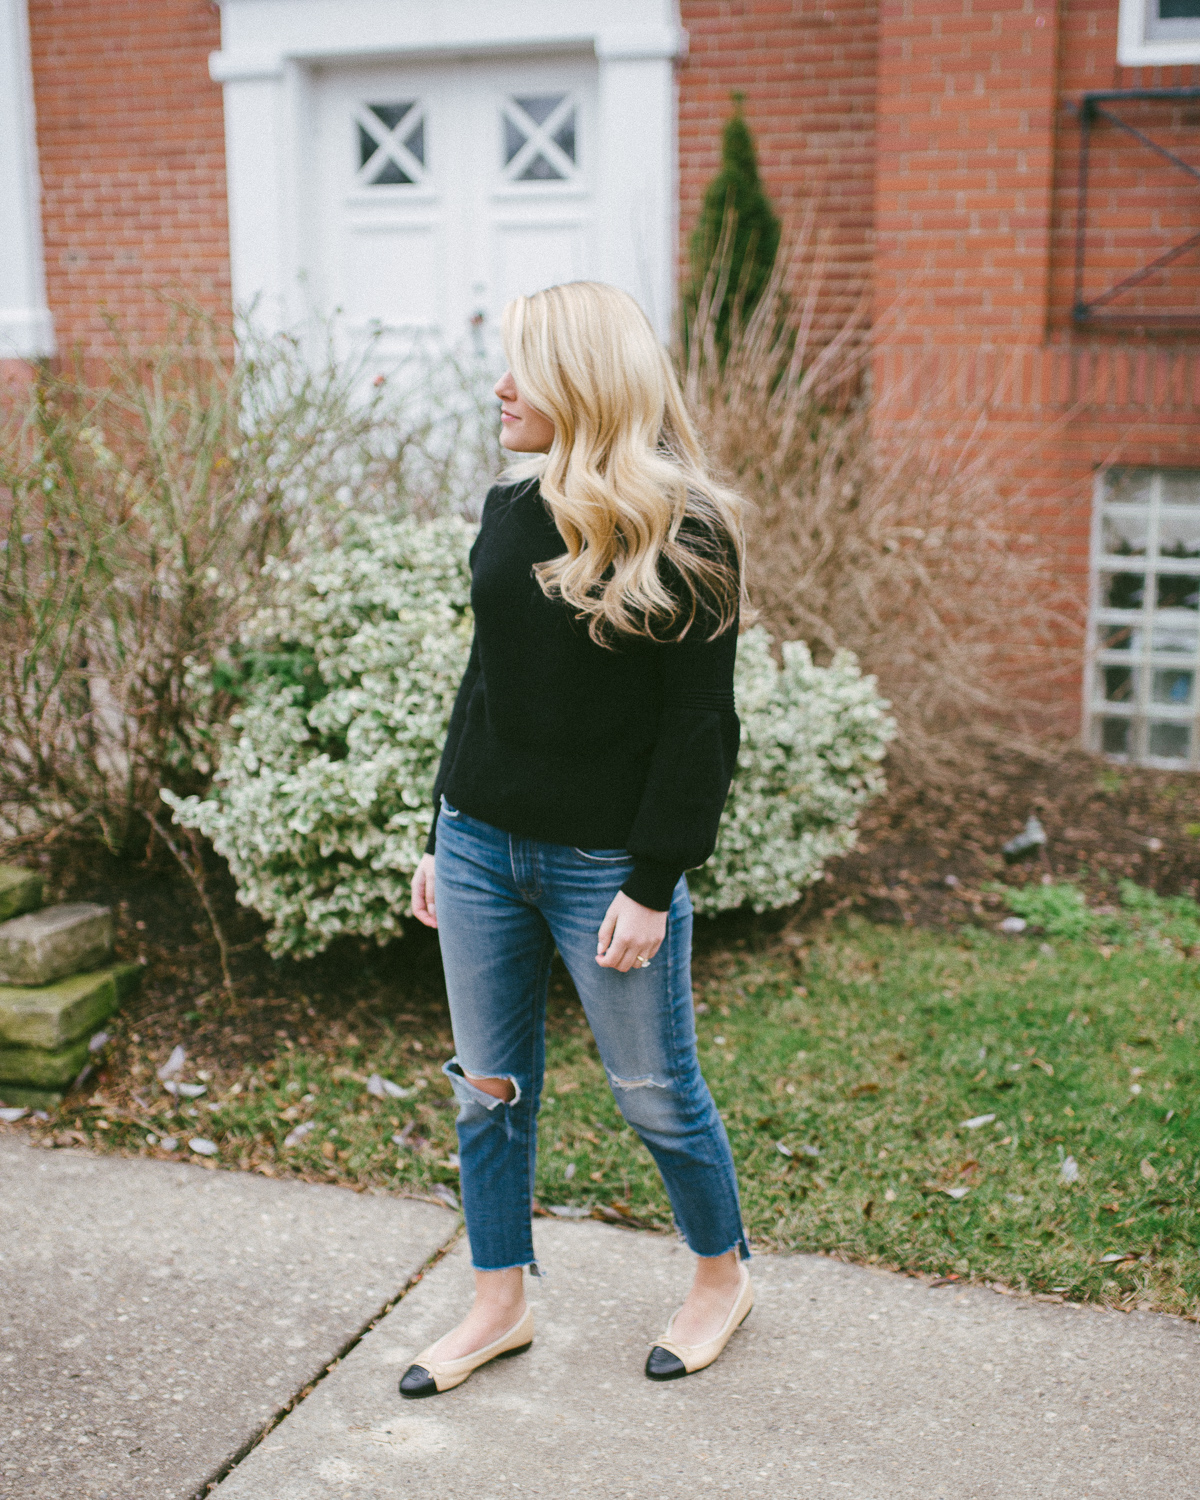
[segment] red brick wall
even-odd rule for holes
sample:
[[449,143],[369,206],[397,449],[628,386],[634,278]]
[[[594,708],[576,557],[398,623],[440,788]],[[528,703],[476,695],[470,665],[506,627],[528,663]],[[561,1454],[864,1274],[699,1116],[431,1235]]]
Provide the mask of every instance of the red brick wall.
[[[1083,90],[1192,83],[1191,70],[1128,71],[1116,68],[1116,0],[933,0],[881,0],[875,325],[877,414],[881,432],[914,420],[945,439],[948,454],[969,429],[976,449],[989,452],[1010,516],[1035,530],[1081,620],[1086,609],[1092,489],[1096,467],[1111,462],[1200,465],[1200,334],[1196,331],[1078,330],[1071,321],[1079,128],[1070,106]],[[1180,190],[1169,168],[1111,130],[1100,145],[1094,221],[1096,275],[1117,277],[1137,268],[1195,228],[1196,194]],[[1130,302],[1152,308],[1197,295],[1196,272],[1182,264],[1167,287],[1146,287]],[[1195,153],[1195,123],[1156,104],[1148,110],[1160,139]],[[1072,684],[1056,683],[1058,727],[1069,731],[1079,723],[1078,676]]]
[[[1099,121],[1090,133],[1084,298],[1090,299],[1190,236],[1200,227],[1200,184],[1110,123]],[[1081,133],[1074,105],[1084,91],[1200,86],[1200,67],[1127,69],[1116,65],[1116,6],[1105,0],[1070,0],[1063,14],[1054,219],[1054,269],[1050,318],[1056,332],[1068,326],[1074,293],[1074,265]],[[1104,106],[1200,169],[1200,99],[1187,102],[1122,102]],[[1200,316],[1200,254],[1195,251],[1110,303],[1112,311],[1158,313],[1186,310]]]
[[679,126],[681,266],[686,272],[688,242],[706,189],[719,165],[721,127],[731,110],[731,92],[744,92],[746,116],[755,134],[764,183],[785,223],[795,232],[810,208],[825,292],[821,322],[831,332],[853,313],[870,281],[872,248],[877,0],[681,0],[681,19],[691,42],[680,68]]
[[112,346],[104,315],[110,314],[139,339],[161,336],[171,315],[162,297],[179,296],[195,301],[219,318],[228,320],[231,298],[221,89],[208,77],[207,55],[219,46],[219,14],[205,0],[29,0],[48,297],[61,353],[100,354]]

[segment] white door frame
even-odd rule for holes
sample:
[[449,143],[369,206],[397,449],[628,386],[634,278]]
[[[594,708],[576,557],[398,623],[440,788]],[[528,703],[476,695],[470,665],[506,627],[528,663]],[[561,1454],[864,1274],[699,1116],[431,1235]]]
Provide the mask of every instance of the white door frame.
[[47,303],[44,269],[44,247],[40,210],[41,188],[38,164],[27,0],[0,0],[0,360],[19,359],[31,360],[53,355],[55,348],[53,325]]
[[312,69],[322,64],[563,53],[592,53],[598,64],[597,176],[595,205],[598,276],[633,293],[666,339],[674,309],[677,218],[677,97],[673,61],[687,49],[674,0],[512,0],[502,9],[492,0],[221,0],[222,50],[210,56],[210,74],[224,89],[232,280],[235,305],[266,329],[297,328],[312,310],[306,292],[314,240],[310,225],[317,206],[307,201],[313,117]]

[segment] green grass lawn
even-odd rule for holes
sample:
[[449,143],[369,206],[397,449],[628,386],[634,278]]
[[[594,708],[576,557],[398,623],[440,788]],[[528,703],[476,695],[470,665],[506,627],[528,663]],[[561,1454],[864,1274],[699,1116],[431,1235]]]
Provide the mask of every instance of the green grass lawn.
[[[1168,954],[1059,942],[1053,947],[973,931],[958,938],[853,921],[811,936],[803,949],[742,947],[700,955],[696,966],[701,1060],[732,1138],[751,1238],[759,1248],[823,1251],[871,1263],[982,1280],[1037,1292],[1196,1315],[1200,1310],[1196,1037],[1200,1016],[1200,965]],[[52,1122],[114,1147],[162,1152],[146,1135],[174,1136],[181,1156],[194,1136],[216,1143],[218,1163],[412,1192],[456,1188],[454,1108],[439,1065],[451,1051],[446,1021],[433,1010],[338,1037],[324,1048],[295,1046],[263,1065],[209,1071],[208,1095],[181,1106],[154,1095],[149,1111],[97,1103]],[[621,1120],[572,993],[560,983],[551,1007],[539,1177],[542,1206],[596,1208],[667,1229],[669,1209],[649,1156]],[[409,1091],[404,1098],[374,1099],[363,1082],[375,1071]],[[139,1064],[143,1099],[155,1091],[149,1057]],[[287,1133],[310,1120],[313,1128],[289,1148]]]

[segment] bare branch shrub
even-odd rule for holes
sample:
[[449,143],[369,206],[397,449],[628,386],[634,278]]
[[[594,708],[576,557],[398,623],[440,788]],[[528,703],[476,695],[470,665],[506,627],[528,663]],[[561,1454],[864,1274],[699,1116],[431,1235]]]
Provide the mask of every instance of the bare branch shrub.
[[245,329],[234,357],[202,317],[184,313],[170,343],[144,352],[125,349],[96,375],[39,373],[24,408],[9,412],[0,443],[0,838],[10,840],[67,824],[98,835],[117,853],[143,844],[163,785],[185,794],[201,789],[211,768],[215,734],[232,709],[229,651],[259,598],[263,560],[284,548],[295,527],[326,516],[332,529],[347,509],[436,514],[473,502],[484,474],[494,471],[472,371],[439,365],[440,390],[453,387],[460,400],[422,399],[419,368],[402,381],[371,382],[360,365],[317,360],[287,336],[263,342]]
[[[997,741],[1034,748],[1028,730],[1037,705],[1021,703],[1015,684],[1027,680],[1031,663],[1078,661],[1078,631],[1034,536],[1017,532],[1008,519],[1021,510],[1001,484],[1011,473],[1011,457],[988,443],[984,408],[965,415],[961,440],[948,445],[945,431],[919,416],[896,423],[870,394],[868,337],[863,309],[829,342],[817,345],[810,337],[820,289],[819,264],[803,234],[788,263],[778,260],[769,289],[745,320],[734,314],[725,351],[716,337],[719,310],[730,292],[719,249],[683,344],[682,369],[688,399],[716,462],[754,504],[748,520],[747,575],[753,604],[776,639],[805,638],[819,660],[844,647],[852,650],[892,704],[900,729],[889,760],[908,782],[967,776]],[[785,299],[784,283],[801,284],[803,295]],[[807,289],[793,271],[798,259],[808,274]],[[937,407],[937,392],[925,392],[920,406]]]

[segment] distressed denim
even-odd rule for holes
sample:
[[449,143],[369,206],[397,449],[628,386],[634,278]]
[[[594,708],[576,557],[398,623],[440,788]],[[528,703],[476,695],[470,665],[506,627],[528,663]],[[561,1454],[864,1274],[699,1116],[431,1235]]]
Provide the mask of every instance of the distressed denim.
[[[741,1220],[736,1174],[726,1132],[698,1065],[690,976],[692,909],[684,877],[674,890],[664,941],[648,967],[623,973],[596,964],[597,931],[633,863],[624,850],[583,850],[510,835],[443,802],[438,822],[434,897],[457,1056],[444,1066],[460,1105],[457,1121],[462,1198],[474,1268],[489,1271],[534,1263],[531,1228],[538,1110],[543,1081],[545,1004],[551,963],[556,947],[574,982],[620,1111],[649,1149],[661,1172],[678,1227],[690,1248],[700,1256],[716,1256],[735,1248],[750,1256]],[[515,1092],[511,1102],[500,1101],[471,1084],[464,1074],[511,1079]]]

